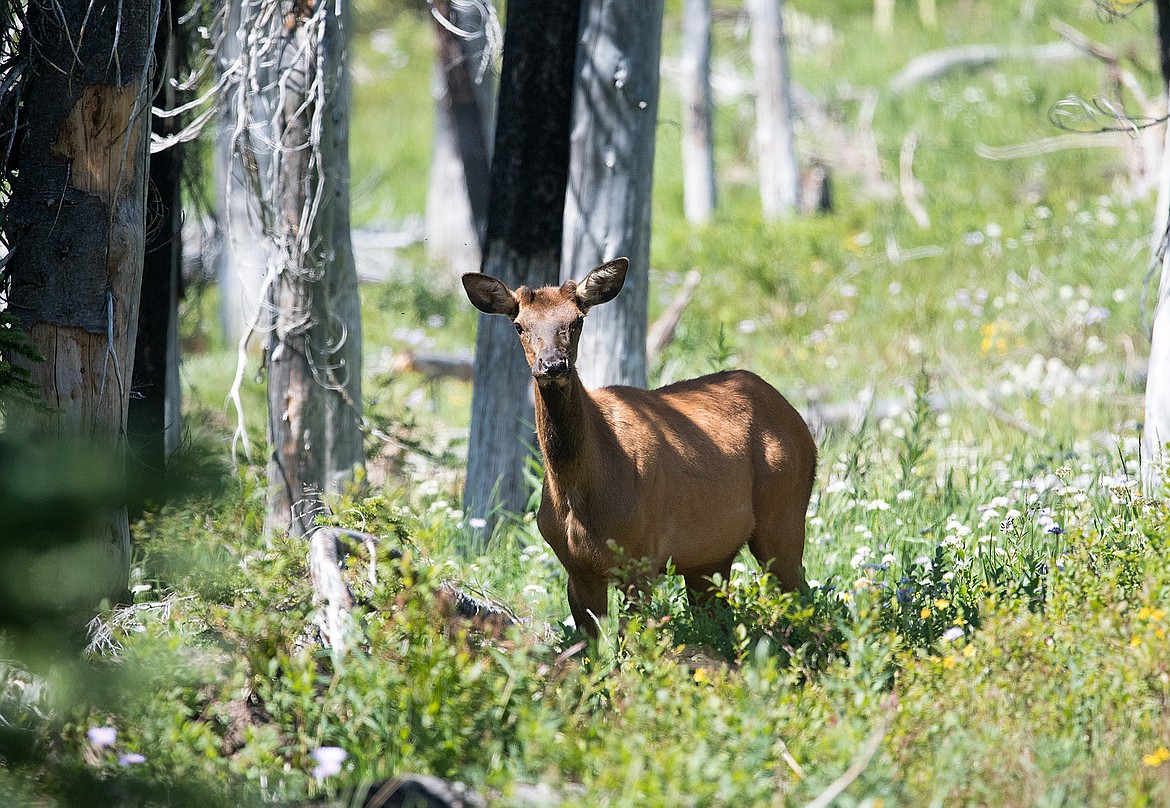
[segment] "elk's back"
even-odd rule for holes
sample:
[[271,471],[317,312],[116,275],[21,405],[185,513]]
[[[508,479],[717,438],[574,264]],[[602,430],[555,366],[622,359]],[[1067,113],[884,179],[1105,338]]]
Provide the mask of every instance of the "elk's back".
[[727,371],[677,383],[651,391],[625,387],[603,388],[592,393],[614,442],[604,449],[615,456],[602,462],[602,468],[629,468],[630,475],[615,473],[610,490],[598,499],[608,505],[592,515],[600,534],[612,536],[629,554],[664,561],[670,557],[680,573],[718,563],[733,555],[754,531],[756,499],[764,492],[769,496],[807,496],[815,466],[816,446],[802,417],[778,391],[748,371]]

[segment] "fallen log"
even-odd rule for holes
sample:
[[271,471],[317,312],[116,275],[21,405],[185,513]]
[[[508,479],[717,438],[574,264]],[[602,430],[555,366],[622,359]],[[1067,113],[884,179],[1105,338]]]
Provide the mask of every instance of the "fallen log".
[[1084,57],[1084,50],[1064,41],[1060,41],[1039,46],[1027,47],[992,45],[967,45],[953,47],[927,53],[914,58],[891,78],[889,86],[894,93],[901,93],[916,85],[935,79],[955,70],[976,70],[1004,60],[1049,61],[1068,61]]
[[692,269],[687,274],[679,291],[657,320],[653,323],[648,332],[646,349],[648,362],[652,363],[670,343],[673,339],[682,315],[701,279],[701,273],[696,269]]
[[393,361],[393,369],[395,373],[414,372],[425,376],[430,380],[448,378],[468,382],[473,380],[473,355],[463,353],[455,354],[417,353],[409,350],[396,354]]

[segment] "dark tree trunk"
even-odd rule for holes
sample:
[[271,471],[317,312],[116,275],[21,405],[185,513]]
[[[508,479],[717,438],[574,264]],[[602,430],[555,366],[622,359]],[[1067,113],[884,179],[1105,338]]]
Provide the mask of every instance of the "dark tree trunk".
[[[496,276],[512,287],[557,284],[559,276],[564,204],[569,158],[569,135],[573,77],[580,10],[579,0],[512,0],[508,3],[503,65],[492,162],[484,272]],[[534,443],[530,372],[511,324],[503,318],[480,315],[477,339],[467,480],[464,502],[468,517],[492,522],[500,509],[514,514],[522,511],[528,498],[522,471]]]
[[351,20],[348,2],[343,2],[339,27],[334,29],[323,50],[326,63],[320,67],[325,74],[324,110],[321,148],[322,200],[321,244],[325,254],[326,292],[329,315],[316,332],[325,344],[326,368],[324,389],[327,443],[325,467],[325,490],[336,493],[354,480],[365,464],[364,423],[362,390],[363,334],[359,288],[351,235],[349,138],[350,126],[350,84],[348,70],[349,25]]
[[659,61],[663,8],[662,0],[631,3],[618,0],[585,0],[577,56],[569,187],[565,207],[565,234],[562,279],[580,280],[593,268],[616,257],[627,256],[631,264],[621,296],[590,314],[581,338],[578,371],[588,388],[612,384],[646,386],[646,349],[652,185],[659,88]]
[[[181,404],[178,367],[178,302],[182,294],[181,283],[182,246],[181,231],[181,201],[182,145],[178,143],[151,156],[149,164],[146,245],[131,398],[128,413],[128,441],[130,450],[131,476],[138,488],[165,475],[168,459],[179,445]],[[154,82],[154,105],[169,110],[177,106],[178,94],[172,81],[179,76],[182,48],[179,4],[168,3],[169,18],[161,22],[154,46],[155,73]],[[180,127],[179,117],[154,117],[151,130],[160,137],[172,136]]]
[[1156,20],[1159,63],[1164,84],[1170,81],[1170,0],[1154,0]]
[[[12,247],[10,307],[47,361],[30,365],[31,374],[52,410],[38,420],[45,436],[93,444],[120,458],[111,474],[121,473],[142,277],[150,104],[149,69],[157,19],[153,0],[124,0],[120,3],[94,3],[89,0],[59,0],[55,4],[29,3],[22,43],[28,47],[29,71],[23,97],[27,118],[21,144],[18,174],[6,212],[5,227]],[[122,598],[129,570],[129,529],[125,507],[93,531],[101,555],[85,573],[94,597]],[[61,571],[76,580],[77,570]]]

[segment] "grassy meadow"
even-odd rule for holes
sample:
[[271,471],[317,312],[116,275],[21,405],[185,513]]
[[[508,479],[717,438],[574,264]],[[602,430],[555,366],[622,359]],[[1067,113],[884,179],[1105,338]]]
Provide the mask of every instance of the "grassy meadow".
[[[808,520],[805,591],[787,596],[743,553],[713,610],[689,613],[679,578],[661,578],[645,603],[616,605],[595,646],[566,626],[565,575],[526,513],[500,528],[483,550],[458,510],[471,386],[393,371],[392,355],[405,350],[460,351],[474,346],[475,317],[452,273],[428,266],[421,244],[407,248],[387,283],[363,287],[367,412],[373,426],[368,481],[333,504],[334,521],[387,537],[345,571],[355,596],[355,646],[344,656],[322,651],[308,627],[314,614],[303,543],[262,537],[263,494],[260,458],[230,470],[226,446],[234,418],[223,402],[235,358],[216,337],[214,288],[186,300],[188,436],[181,461],[215,484],[147,514],[136,526],[135,606],[105,617],[106,634],[81,667],[59,660],[46,672],[47,689],[13,661],[0,667],[0,728],[19,736],[28,754],[0,761],[0,805],[59,806],[98,794],[110,805],[361,804],[370,782],[414,771],[465,782],[497,805],[1141,806],[1170,804],[1170,515],[1162,498],[1144,498],[1137,482],[1149,305],[1143,306],[1155,194],[1133,171],[1141,141],[1104,137],[1099,145],[1002,160],[979,155],[1060,135],[1049,114],[1060,100],[1115,92],[1099,60],[1003,60],[892,92],[889,79],[918,54],[972,42],[1025,48],[1057,41],[1055,18],[1114,50],[1152,99],[1159,83],[1152,8],[1112,22],[1089,0],[938,1],[938,28],[923,26],[914,3],[898,3],[892,34],[875,34],[872,2],[787,2],[807,25],[790,26],[795,83],[828,112],[824,123],[798,129],[802,163],[815,156],[832,166],[833,211],[764,223],[754,180],[748,43],[739,5],[716,0],[718,212],[708,226],[683,220],[677,89],[664,73],[655,173],[650,316],[662,311],[692,267],[703,276],[672,343],[651,369],[654,385],[726,367],[750,367],[814,419],[822,460]],[[432,35],[424,8],[357,4],[353,153],[355,224],[389,231],[423,213],[430,150]],[[449,582],[509,609],[520,623],[507,631],[451,618],[442,593]],[[910,130],[918,133],[912,168],[930,224],[920,227],[899,196],[899,167]],[[244,391],[254,440],[263,442],[263,395],[256,384]],[[678,54],[680,2],[667,2],[666,62]],[[313,755],[334,746],[347,753],[336,773]],[[561,802],[535,803],[536,784]]]

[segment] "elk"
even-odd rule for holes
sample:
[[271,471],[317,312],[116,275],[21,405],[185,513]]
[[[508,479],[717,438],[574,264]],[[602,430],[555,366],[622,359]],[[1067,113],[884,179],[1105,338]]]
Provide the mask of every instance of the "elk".
[[622,386],[586,390],[576,371],[578,344],[585,316],[592,307],[612,300],[623,288],[629,260],[620,257],[594,268],[582,281],[535,289],[523,285],[514,291],[495,277],[471,272],[461,278],[469,299],[479,311],[508,317],[515,326],[534,379],[537,436],[545,467],[543,495],[537,518],[538,529],[568,573],[568,601],[576,625],[596,637],[598,619],[607,613],[607,588],[619,556],[645,560],[652,575],[664,572],[669,561],[683,575],[691,603],[710,589],[706,579],[719,572],[726,580],[735,557],[744,544],[788,592],[796,589],[801,581],[806,512],[814,482],[817,448],[804,419],[779,392],[755,374],[741,370],[725,371],[651,390]]

